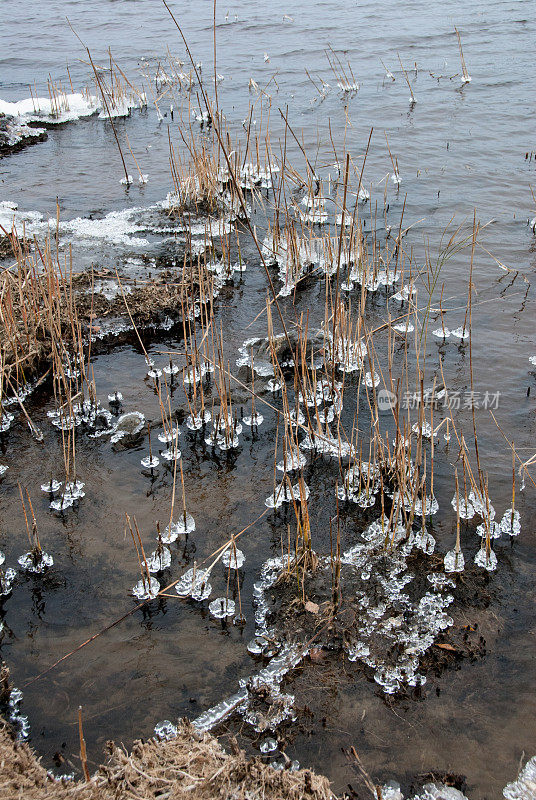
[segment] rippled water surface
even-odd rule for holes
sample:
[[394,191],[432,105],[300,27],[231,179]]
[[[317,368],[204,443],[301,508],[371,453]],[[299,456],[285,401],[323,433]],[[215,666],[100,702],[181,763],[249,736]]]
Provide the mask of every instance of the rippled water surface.
[[[250,113],[250,77],[271,96],[272,144],[285,133],[282,112],[319,172],[334,162],[342,145],[361,160],[373,131],[362,180],[371,193],[369,228],[374,226],[375,202],[382,217],[384,188],[388,194],[393,225],[411,226],[405,241],[422,264],[426,245],[436,254],[444,226],[477,218],[484,227],[474,257],[473,353],[475,386],[480,394],[500,392],[496,419],[524,459],[534,453],[534,372],[528,359],[535,354],[534,237],[528,221],[534,217],[535,162],[534,50],[536,27],[533,2],[363,2],[256,2],[216,6],[218,94],[230,128],[238,131]],[[247,560],[241,588],[247,625],[224,627],[199,606],[165,598],[135,613],[34,684],[26,682],[132,607],[128,592],[137,577],[136,555],[124,532],[124,513],[134,514],[150,546],[156,521],[168,522],[172,476],[163,470],[151,480],[139,470],[147,442],[118,454],[107,441],[82,439],[76,468],[87,486],[79,511],[59,523],[38,487],[62,459],[61,441],[45,419],[52,402],[46,395],[32,398],[32,417],[45,431],[44,443],[37,446],[21,422],[0,443],[0,460],[11,468],[0,484],[0,547],[12,564],[24,549],[26,536],[16,482],[30,488],[45,548],[56,562],[46,579],[20,579],[4,608],[5,629],[0,647],[16,685],[24,689],[23,709],[30,719],[31,740],[47,767],[77,765],[77,707],[83,705],[85,734],[92,763],[98,763],[107,738],[130,743],[138,736],[150,736],[158,720],[197,715],[237,689],[239,679],[258,669],[245,647],[254,631],[251,589],[263,560],[278,553],[286,519],[263,518],[241,541]],[[534,580],[534,486],[519,497],[523,533],[515,545],[500,544],[501,569],[490,578],[491,605],[467,616],[467,625],[480,624],[486,655],[430,678],[421,699],[389,703],[359,671],[341,658],[302,666],[288,683],[302,712],[287,754],[327,774],[337,792],[356,779],[341,749],[355,745],[368,771],[378,780],[446,770],[467,775],[468,795],[476,800],[501,796],[502,787],[517,774],[519,759],[536,751]],[[160,122],[153,104],[115,123],[125,153],[127,136],[148,184],[121,186],[122,169],[111,124],[94,117],[50,129],[47,140],[0,159],[0,200],[13,202],[42,232],[59,205],[65,242],[72,242],[75,266],[119,267],[133,272],[148,247],[157,254],[166,241],[136,221],[170,192],[169,137],[178,142],[178,118],[163,99]],[[2,0],[3,42],[0,54],[0,99],[14,101],[28,97],[30,84],[45,96],[48,75],[68,85],[66,62],[76,89],[89,78],[86,54],[66,19],[99,63],[106,60],[108,46],[122,69],[140,85],[170,53],[186,61],[185,47],[163,4],[146,0],[19,3]],[[196,521],[196,532],[174,553],[173,580],[196,558],[204,559],[260,513],[272,485],[273,441],[247,433],[236,456],[215,460],[199,438],[184,429],[181,439],[188,506]],[[144,378],[147,369],[141,351],[130,343],[95,355],[94,370],[99,399],[121,389],[126,410],[138,409],[158,427],[159,407]],[[264,319],[253,322],[265,304],[266,281],[253,249],[245,278],[219,298],[216,309],[232,359],[246,336],[266,334]],[[478,411],[480,446],[494,504],[499,514],[509,505],[512,455],[487,410]],[[213,6],[206,1],[171,5],[208,84],[213,70]],[[465,250],[446,262],[442,274],[448,320],[464,321],[470,256]],[[329,517],[335,512],[332,486],[321,469],[308,468],[318,549],[329,550]],[[93,235],[72,219],[95,219],[132,209],[124,237]],[[437,458],[436,497],[449,511],[457,453],[452,448]],[[468,356],[450,344],[442,353],[460,395],[470,390]],[[329,62],[335,52],[361,85],[355,96],[343,97]],[[182,346],[179,330],[154,340],[150,351],[161,367]],[[452,546],[452,516],[440,514],[434,532],[443,553]],[[460,30],[471,83],[462,86],[455,26]],[[301,303],[323,311],[322,288],[309,289]],[[393,171],[386,140],[402,177],[398,192],[386,176]],[[303,155],[287,132],[288,156],[303,167]],[[223,568],[213,578],[216,596],[226,592]],[[397,55],[404,64],[417,102],[413,107]],[[357,522],[349,513],[344,527],[350,544]],[[462,408],[459,418],[471,436],[471,412]],[[235,406],[249,407],[247,393],[236,394]],[[332,85],[323,101],[314,85]],[[438,344],[429,343],[429,358],[437,360]],[[267,409],[265,423],[273,429],[275,413]],[[175,395],[177,408],[185,406],[182,390]],[[150,236],[149,246],[131,239]]]

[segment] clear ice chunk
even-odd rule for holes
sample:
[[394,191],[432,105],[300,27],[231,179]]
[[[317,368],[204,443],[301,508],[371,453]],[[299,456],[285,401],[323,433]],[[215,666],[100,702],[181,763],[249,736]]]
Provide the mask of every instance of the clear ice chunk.
[[521,531],[521,527],[520,514],[518,510],[509,508],[505,511],[500,524],[501,531],[506,535],[513,536],[518,536]]
[[278,744],[276,740],[272,737],[268,737],[261,742],[259,746],[259,749],[261,753],[265,754],[274,752],[278,748]]
[[154,599],[160,590],[160,583],[156,578],[152,577],[149,579],[146,577],[139,580],[137,584],[132,588],[132,593],[137,599],[142,600]]
[[43,551],[30,551],[20,556],[18,562],[22,569],[26,571],[38,574],[42,574],[45,570],[53,565],[53,557],[49,554]]
[[454,572],[463,572],[465,564],[465,560],[462,552],[454,549],[448,552],[447,552],[444,558],[444,564],[445,572],[451,573]]
[[207,571],[202,569],[195,570],[190,567],[187,571],[176,584],[175,589],[176,593],[182,597],[186,597],[190,596],[197,601],[202,601],[208,598],[213,590],[207,579]]
[[16,577],[16,570],[12,568],[9,568],[4,571],[0,568],[0,596],[6,596],[11,592],[13,583]]
[[536,795],[536,756],[531,758],[520,772],[516,781],[508,784],[503,791],[503,796],[508,800],[533,800]]
[[167,569],[171,564],[171,552],[168,547],[163,547],[152,552],[150,556],[147,559],[147,566],[150,573],[156,573]]
[[490,521],[487,525],[485,522],[480,524],[476,527],[476,534],[485,540],[487,538],[488,530],[490,539],[496,539],[501,537],[502,531],[502,527],[500,523],[494,521]]
[[209,605],[209,611],[216,619],[223,619],[227,617],[231,617],[235,615],[235,611],[236,609],[234,601],[226,598],[220,597],[212,601]]
[[239,549],[230,548],[224,552],[221,559],[222,565],[226,568],[230,568],[235,570],[240,569],[243,565],[245,561],[245,556],[243,552]]
[[143,467],[147,469],[153,469],[159,466],[160,462],[159,458],[155,456],[145,456],[140,462]]
[[41,484],[41,490],[46,493],[54,493],[60,490],[62,482],[52,479],[46,483]]
[[168,741],[176,737],[178,731],[177,726],[168,720],[164,720],[156,724],[154,730],[156,738],[162,741]]
[[243,422],[246,426],[251,427],[257,427],[261,425],[264,420],[263,415],[255,411],[255,414],[251,416],[247,416],[243,418]]
[[485,569],[489,572],[497,570],[497,557],[491,548],[488,553],[485,543],[483,544],[477,553],[475,557],[474,563],[479,566]]

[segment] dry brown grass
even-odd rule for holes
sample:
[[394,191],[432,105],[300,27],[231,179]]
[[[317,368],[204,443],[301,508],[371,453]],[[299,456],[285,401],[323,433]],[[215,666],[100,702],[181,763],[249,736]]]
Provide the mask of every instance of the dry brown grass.
[[161,800],[210,800],[214,798],[233,798],[237,800],[294,800],[334,800],[327,778],[318,776],[306,769],[296,772],[276,771],[256,758],[250,759],[235,745],[232,754],[227,754],[209,733],[200,734],[187,722],[180,722],[177,739],[167,742],[136,742],[130,752],[111,744],[108,761],[98,769],[89,782],[56,782],[51,779],[29,746],[12,740],[4,723],[0,723],[0,796],[5,800],[41,800],[75,798],[82,800],[147,800],[154,798]]

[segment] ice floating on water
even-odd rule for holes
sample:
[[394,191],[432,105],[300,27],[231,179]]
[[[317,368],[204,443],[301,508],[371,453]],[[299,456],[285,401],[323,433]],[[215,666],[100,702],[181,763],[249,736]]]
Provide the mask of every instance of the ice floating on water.
[[415,546],[426,554],[430,555],[434,552],[435,548],[436,541],[434,537],[424,528],[422,528],[414,534],[414,538]]
[[207,570],[190,568],[181,578],[176,584],[175,589],[177,594],[182,597],[186,597],[191,596],[193,600],[202,601],[208,598],[213,590],[208,580]]
[[161,452],[161,455],[164,460],[171,461],[178,461],[181,457],[181,451],[177,448],[176,443],[169,448]]
[[370,654],[370,647],[366,643],[357,641],[356,644],[348,645],[347,650],[348,660],[353,662],[354,661],[361,660],[367,658]]
[[[382,786],[380,795],[383,800],[404,800],[399,784],[393,781],[391,781]],[[391,76],[389,72],[388,77]]]
[[58,498],[58,499],[51,501],[50,506],[51,509],[61,514],[66,510],[74,505],[74,499],[69,496],[66,497],[63,495]]
[[253,655],[261,655],[263,654],[267,644],[267,640],[266,640],[261,637],[255,637],[248,643],[247,648],[248,652]]
[[207,410],[202,414],[200,413],[193,416],[189,414],[186,420],[186,425],[189,430],[195,431],[199,430],[206,424],[211,421],[211,412]]
[[53,557],[43,551],[30,551],[20,556],[18,562],[22,569],[32,573],[40,574],[53,565]]
[[120,184],[125,185],[131,185],[133,182],[133,176],[129,174],[128,175],[120,179]]
[[410,333],[414,331],[414,326],[411,322],[408,322],[404,323],[400,323],[393,326],[394,330],[395,330],[402,333]]
[[211,122],[211,118],[207,110],[201,111],[198,115],[194,113],[195,120],[202,126],[207,125]]
[[63,497],[67,499],[71,499],[75,501],[84,497],[85,493],[83,489],[85,485],[82,481],[78,480],[73,481],[69,481],[65,483]]
[[[271,508],[278,508],[285,502],[292,502],[293,498],[298,499],[299,499],[299,489],[298,484],[289,488],[289,485],[285,479],[266,499],[265,502],[266,507]],[[296,498],[296,487],[298,490],[298,497]]]
[[147,469],[153,469],[159,466],[160,462],[159,458],[155,456],[148,456],[143,458],[140,462],[143,467]]
[[79,93],[65,95],[58,102],[53,104],[50,98],[30,98],[11,103],[0,100],[0,114],[16,118],[21,122],[45,122],[49,124],[60,124],[93,115],[99,108],[96,96],[87,97]]
[[209,604],[209,611],[216,619],[223,619],[227,617],[231,617],[235,615],[235,601],[222,597],[214,600]]
[[225,568],[230,568],[235,570],[240,569],[243,565],[245,561],[245,555],[240,549],[231,547],[225,551],[221,558],[222,564]]
[[468,496],[468,501],[472,506],[476,514],[490,521],[495,518],[495,510],[492,504],[488,500],[484,501],[481,499],[480,495],[471,490]]
[[369,388],[376,387],[380,384],[381,376],[377,373],[366,372],[364,379],[365,385]]
[[14,415],[6,411],[4,411],[0,416],[0,434],[7,432],[11,426],[14,419]]
[[282,461],[278,462],[276,466],[277,470],[284,472],[290,472],[304,467],[307,462],[307,459],[305,455],[296,451],[287,450],[284,458]]
[[463,326],[461,326],[451,331],[451,335],[456,338],[460,339],[462,341],[469,338],[469,331]]
[[448,588],[455,588],[455,583],[453,579],[449,578],[442,573],[430,573],[427,577],[427,579],[431,584],[433,588],[437,591]]
[[268,737],[261,742],[259,746],[259,749],[261,753],[265,754],[274,752],[278,748],[278,744],[276,740],[272,737]]
[[177,439],[180,434],[179,428],[172,428],[169,432],[167,431],[158,434],[158,440],[163,443],[168,443],[173,441]]
[[147,558],[147,566],[150,573],[156,573],[167,569],[171,564],[171,552],[168,547],[163,547],[156,550]]
[[466,796],[460,791],[453,787],[438,783],[430,783],[424,785],[421,793],[415,796],[413,800],[467,800]]
[[154,599],[160,590],[160,583],[156,578],[152,577],[148,578],[144,577],[132,588],[132,593],[137,599],[142,600]]
[[482,523],[477,526],[476,531],[477,535],[484,539],[486,539],[489,530],[489,535],[490,539],[496,539],[501,537],[502,529],[501,524],[494,521],[491,521],[487,523]]
[[30,726],[28,717],[20,712],[20,707],[23,697],[22,691],[14,686],[9,693],[8,710],[9,720],[15,729],[17,740],[24,740],[28,738],[30,731]]
[[246,426],[251,427],[258,427],[263,423],[264,419],[263,415],[258,412],[255,412],[254,415],[244,417],[242,421]]
[[[292,712],[289,695],[282,695],[279,688],[284,676],[298,665],[307,654],[308,650],[299,648],[294,645],[287,645],[277,656],[273,657],[264,669],[247,679],[240,679],[241,688],[233,695],[206,711],[193,721],[194,727],[201,731],[207,731],[230,716],[233,712],[238,711],[244,713],[246,720],[250,722],[258,732],[272,728],[284,719],[292,716]],[[259,690],[270,695],[273,700],[281,699],[282,703],[276,716],[269,721],[258,721],[254,712],[249,718],[247,716],[250,692],[254,695]],[[276,561],[281,564],[281,559],[269,559],[270,562]]]
[[439,328],[432,331],[432,335],[440,339],[446,339],[450,337],[451,333],[450,329],[447,327],[443,327],[445,328]]
[[463,498],[459,498],[455,495],[450,503],[456,512],[459,506],[459,514],[461,519],[469,520],[473,518],[476,512],[472,502],[468,499]]
[[156,738],[162,741],[168,741],[176,737],[178,732],[177,726],[168,720],[165,720],[156,724],[154,728],[154,731]]
[[48,132],[43,128],[31,127],[20,121],[15,118],[6,117],[2,119],[2,126],[0,130],[0,147],[5,148],[13,148],[24,142],[30,143],[30,142],[46,138]]
[[182,512],[176,522],[170,524],[172,526],[167,526],[166,531],[170,530],[175,536],[188,534],[194,531],[196,527],[194,517],[187,512]]
[[9,568],[4,571],[0,568],[0,596],[6,596],[10,593],[12,589],[12,585],[16,577],[17,572],[13,568]]
[[0,478],[6,473],[9,468],[7,465],[1,465],[0,463]]
[[[227,432],[224,434],[216,435],[216,443],[220,450],[225,451],[237,448],[240,444],[238,432]],[[207,438],[207,443],[209,443]]]
[[510,508],[505,511],[500,524],[501,531],[505,534],[511,536],[516,536],[520,534],[521,530],[520,514],[518,510],[513,510]]
[[490,549],[488,553],[485,541],[483,541],[480,548],[475,557],[474,563],[490,572],[497,570],[497,558],[494,552]]
[[463,572],[465,565],[465,560],[462,552],[454,549],[447,552],[444,558],[444,565],[445,571],[449,573],[456,572]]
[[163,543],[168,544],[172,543],[177,540],[180,533],[177,527],[177,523],[171,522],[166,528],[161,538]]
[[342,92],[347,93],[353,93],[359,91],[359,84],[356,82],[351,82],[344,80],[337,82],[337,86]]
[[123,397],[122,393],[118,391],[108,395],[108,401],[110,405],[114,406],[118,406],[122,403]]

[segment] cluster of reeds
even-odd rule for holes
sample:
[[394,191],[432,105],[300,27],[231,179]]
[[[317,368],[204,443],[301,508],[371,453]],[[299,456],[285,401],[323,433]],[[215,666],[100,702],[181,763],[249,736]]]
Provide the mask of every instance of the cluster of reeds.
[[144,87],[140,88],[133,83],[118,64],[109,49],[108,54],[108,62],[107,66],[95,64],[90,54],[88,53],[93,74],[95,93],[106,116],[110,118],[127,115],[134,106],[142,108],[148,104]]
[[[12,265],[2,270],[0,274],[0,395],[18,393],[37,377],[43,378],[52,369],[57,374],[56,366],[65,362],[68,353],[81,353],[84,337],[76,306],[72,262],[70,253],[62,260],[59,255],[56,242],[49,236],[40,244],[36,240],[29,242],[14,229],[6,234],[10,238],[14,255]],[[41,368],[42,374],[37,374]]]
[[[263,147],[256,135],[253,147],[248,127],[241,170],[237,144],[231,146],[219,113],[200,82],[201,96],[213,129],[202,140],[201,160],[189,142],[188,147],[192,172],[185,184],[195,186],[201,196],[219,196],[222,185],[233,191],[266,273],[270,290],[266,310],[269,351],[274,373],[271,383],[283,392],[278,410],[282,425],[280,450],[300,453],[299,430],[313,449],[339,457],[339,497],[360,496],[364,503],[379,503],[388,547],[401,518],[409,533],[418,520],[424,532],[427,519],[435,512],[434,481],[435,451],[440,430],[450,440],[450,429],[457,431],[450,411],[440,413],[439,400],[449,396],[446,387],[436,376],[427,387],[426,370],[428,326],[443,262],[470,243],[472,236],[452,236],[436,261],[425,255],[424,267],[416,267],[412,253],[404,248],[403,213],[397,226],[387,225],[388,202],[385,192],[382,217],[385,221],[385,237],[378,236],[378,211],[370,209],[372,235],[364,236],[365,219],[359,205],[369,197],[363,186],[364,161],[359,168],[345,153],[346,170],[333,179],[320,179],[283,114],[286,135],[295,139],[306,161],[305,176],[290,165],[285,151],[275,160],[266,134]],[[301,285],[310,279],[324,282],[324,318],[321,324],[321,360],[313,355],[308,319],[294,323],[291,342],[282,307],[286,295],[296,304]],[[293,488],[285,466],[281,483],[277,481],[274,457],[273,508],[278,508],[281,497],[296,507],[297,540],[303,553],[311,551],[311,533],[302,474]],[[236,379],[225,360],[221,332],[210,362],[217,367],[216,387],[220,406],[215,424],[226,439],[233,439],[231,385]],[[460,449],[463,471],[473,490],[485,510],[490,498],[481,465],[472,471],[467,446]],[[269,175],[264,196],[243,180],[246,158],[251,149],[256,155],[257,172]],[[265,238],[262,242],[248,219],[248,202],[260,202],[269,213]],[[341,416],[348,392],[354,398],[355,412],[352,430],[345,432]],[[333,54],[332,68],[346,86],[356,81]],[[379,398],[382,393],[391,399],[389,432]],[[292,378],[278,356],[281,337],[287,344],[285,360],[291,362]],[[379,296],[386,312],[382,324],[370,310]],[[461,347],[470,333],[469,303],[461,329]],[[185,169],[171,168],[177,195]],[[271,265],[277,265],[284,289],[276,291]],[[200,320],[198,335],[204,343],[214,337]],[[396,184],[400,182],[398,164],[388,147]],[[415,408],[402,407],[402,396],[412,396]],[[266,402],[258,395],[251,380],[252,403]],[[422,306],[417,303],[416,284],[426,297]],[[273,334],[273,312],[281,333]],[[395,301],[386,290],[396,284]],[[416,101],[406,72],[400,61],[412,97]],[[355,404],[355,391],[366,396]],[[478,442],[475,430],[475,453],[478,463]],[[445,329],[440,293],[441,326]],[[253,379],[255,358],[251,353]]]

